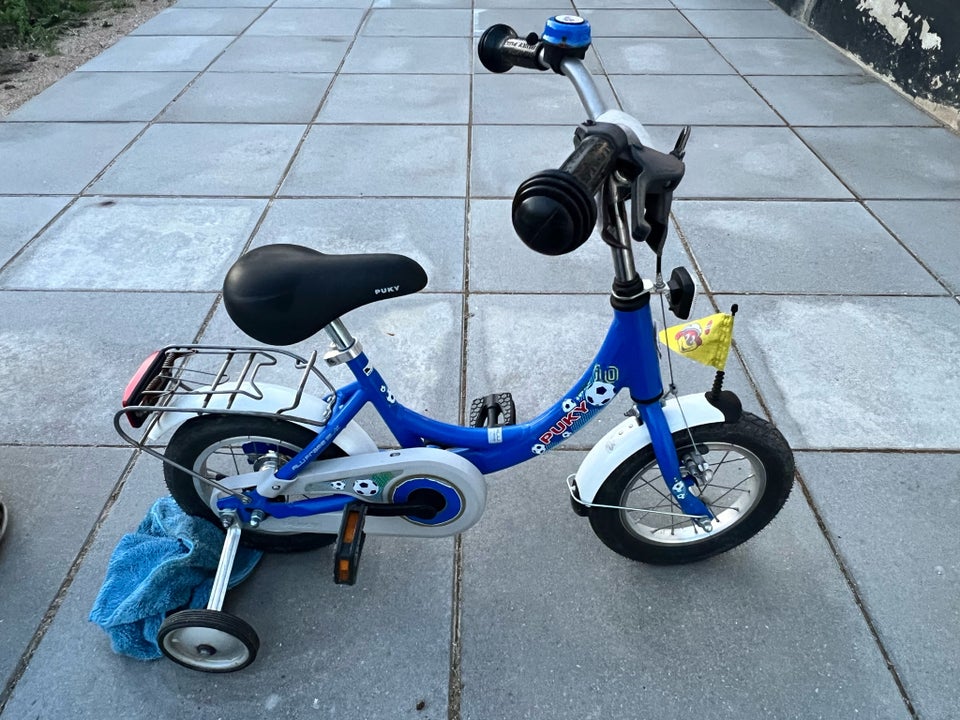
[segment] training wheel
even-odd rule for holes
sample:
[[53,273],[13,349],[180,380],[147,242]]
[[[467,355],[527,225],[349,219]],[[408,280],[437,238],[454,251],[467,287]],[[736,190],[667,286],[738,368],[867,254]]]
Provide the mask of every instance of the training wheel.
[[214,673],[236,672],[252,663],[259,649],[259,639],[253,628],[246,622],[225,612],[207,609],[192,609],[178,612],[168,617],[161,625],[157,639],[160,648],[164,655],[175,662],[191,669]]

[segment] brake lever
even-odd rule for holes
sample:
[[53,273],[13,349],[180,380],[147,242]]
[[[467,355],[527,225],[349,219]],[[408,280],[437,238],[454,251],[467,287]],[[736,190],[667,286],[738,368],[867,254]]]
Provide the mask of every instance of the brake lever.
[[[638,242],[645,242],[658,257],[662,255],[667,235],[669,218],[673,197],[673,191],[682,179],[685,169],[682,160],[672,153],[666,154],[647,148],[636,148],[632,148],[635,164],[639,171],[633,182],[631,215],[632,238]],[[682,132],[678,147],[674,150],[682,154],[685,143]]]
[[678,159],[683,160],[687,143],[691,134],[691,127],[687,124],[681,131],[674,148],[670,153],[672,155]]

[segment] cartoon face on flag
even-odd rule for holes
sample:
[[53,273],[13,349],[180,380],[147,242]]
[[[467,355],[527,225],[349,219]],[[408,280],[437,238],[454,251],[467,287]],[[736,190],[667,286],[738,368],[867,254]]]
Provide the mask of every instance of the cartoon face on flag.
[[672,350],[684,356],[706,365],[714,367],[720,370],[724,369],[732,339],[733,316],[726,313],[719,313],[697,320],[689,321],[682,325],[670,327],[658,334],[659,340]]

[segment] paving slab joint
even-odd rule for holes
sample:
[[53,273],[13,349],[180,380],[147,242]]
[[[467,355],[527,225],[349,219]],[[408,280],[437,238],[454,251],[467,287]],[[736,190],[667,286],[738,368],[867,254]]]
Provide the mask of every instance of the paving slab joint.
[[870,614],[853,576],[837,545],[834,541],[827,527],[824,519],[805,483],[802,475],[798,469],[795,476],[796,482],[813,514],[816,522],[844,579],[857,607],[867,626],[869,631],[894,682],[907,711],[914,720],[920,720],[920,717],[890,654],[880,636],[876,624]]

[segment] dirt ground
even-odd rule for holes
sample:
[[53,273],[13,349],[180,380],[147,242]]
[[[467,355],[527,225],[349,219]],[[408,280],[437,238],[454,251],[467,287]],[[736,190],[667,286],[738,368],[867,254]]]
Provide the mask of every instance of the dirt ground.
[[4,117],[55,82],[107,48],[162,10],[173,4],[174,0],[129,0],[127,8],[114,9],[108,4],[88,15],[82,25],[65,29],[57,44],[55,54],[49,55],[40,50],[32,49],[0,48],[0,118]]

